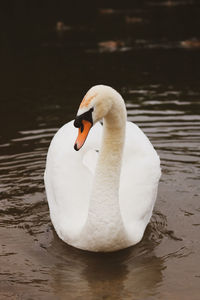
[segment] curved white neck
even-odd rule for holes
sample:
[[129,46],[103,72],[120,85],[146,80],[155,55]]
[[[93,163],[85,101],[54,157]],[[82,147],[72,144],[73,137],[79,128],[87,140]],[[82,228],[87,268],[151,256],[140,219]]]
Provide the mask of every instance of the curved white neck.
[[99,244],[99,249],[103,245],[102,252],[106,246],[108,249],[111,244],[113,250],[113,244],[116,243],[116,248],[118,248],[120,242],[124,242],[125,233],[119,205],[119,185],[121,169],[121,165],[125,135],[126,119],[126,111],[124,102],[119,94],[117,98],[113,99],[113,104],[108,114],[104,117],[103,126],[103,132],[102,143],[96,168],[92,191],[89,206],[88,217],[84,229],[90,237],[92,243],[92,236],[95,236],[95,247],[97,247],[97,240]]

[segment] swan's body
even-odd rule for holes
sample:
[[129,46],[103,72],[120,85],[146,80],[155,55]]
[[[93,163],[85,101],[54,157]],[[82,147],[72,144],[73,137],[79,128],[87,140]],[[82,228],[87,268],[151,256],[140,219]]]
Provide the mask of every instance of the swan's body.
[[85,118],[94,124],[103,118],[103,127],[98,122],[91,130],[84,147],[78,152],[74,151],[73,146],[77,131],[72,122],[67,123],[57,132],[52,141],[48,152],[45,176],[45,184],[52,222],[59,237],[65,242],[78,248],[93,251],[115,251],[138,243],[142,238],[145,229],[150,219],[156,198],[158,183],[161,174],[159,157],[145,134],[134,124],[126,121],[126,111],[123,99],[115,90],[106,86],[95,86],[89,90],[80,106],[75,126],[81,128],[74,149],[79,150],[86,138],[81,143],[80,141],[88,123]]

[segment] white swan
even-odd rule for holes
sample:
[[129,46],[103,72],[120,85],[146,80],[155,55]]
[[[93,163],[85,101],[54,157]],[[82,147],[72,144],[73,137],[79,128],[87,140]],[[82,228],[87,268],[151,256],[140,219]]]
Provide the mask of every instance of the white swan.
[[[78,248],[91,251],[115,251],[136,244],[142,239],[144,231],[150,219],[156,198],[158,183],[161,174],[159,157],[148,139],[138,126],[130,122],[126,122],[126,110],[124,102],[119,93],[109,86],[98,85],[91,88],[86,95],[80,105],[76,119],[66,124],[57,132],[52,141],[48,151],[45,175],[45,185],[50,211],[51,220],[58,235],[63,241]],[[78,136],[74,146],[77,130],[74,126],[79,127]],[[83,146],[85,141],[84,147],[79,152],[75,151]],[[87,139],[87,134],[92,126],[94,126],[90,132]],[[103,127],[99,122],[103,118]]]

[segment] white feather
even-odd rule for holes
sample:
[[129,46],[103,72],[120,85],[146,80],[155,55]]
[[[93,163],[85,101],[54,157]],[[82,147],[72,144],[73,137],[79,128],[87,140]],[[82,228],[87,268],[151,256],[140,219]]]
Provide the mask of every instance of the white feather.
[[[114,163],[117,166],[110,165],[106,165],[101,169],[101,162],[99,162],[99,151],[102,139],[103,131],[103,127],[98,123],[92,128],[84,145],[77,153],[73,147],[77,134],[77,130],[71,121],[65,125],[57,132],[52,141],[48,152],[45,176],[45,184],[52,222],[59,237],[69,244],[79,248],[94,251],[113,251],[133,245],[139,242],[150,219],[156,198],[158,183],[161,174],[160,167],[160,160],[150,141],[137,125],[129,122],[125,122],[125,139],[121,167],[119,170],[120,179],[118,189],[110,180],[110,173],[114,179],[118,172],[112,170],[120,164],[120,160]],[[109,147],[106,151],[106,155],[109,160],[113,159],[114,147],[111,140]],[[113,116],[119,114],[120,107],[117,103],[115,113],[112,105]],[[97,176],[100,171],[100,181],[96,180]],[[117,98],[116,94],[111,91],[113,98]],[[115,195],[115,187],[117,196],[112,196],[110,201],[109,195]],[[97,93],[102,90],[97,88]],[[100,165],[96,170],[97,163]],[[103,92],[105,99],[105,88]],[[118,115],[116,120],[120,121]],[[104,183],[98,185],[98,182]]]

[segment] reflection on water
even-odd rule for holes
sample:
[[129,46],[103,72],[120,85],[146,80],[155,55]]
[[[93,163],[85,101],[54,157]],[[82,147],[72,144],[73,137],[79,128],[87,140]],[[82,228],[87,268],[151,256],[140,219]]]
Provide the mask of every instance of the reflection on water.
[[[79,251],[74,254],[75,250],[69,249],[70,251],[65,247],[63,254],[65,258],[67,254],[67,259],[65,263],[69,267],[67,270],[63,262],[57,264],[55,269],[51,270],[56,282],[54,287],[57,294],[62,297],[67,296],[69,292],[73,293],[75,298],[81,296],[87,298],[88,296],[92,299],[106,298],[111,299],[123,299],[132,295],[145,297],[151,293],[153,294],[155,286],[162,280],[162,260],[154,256],[153,253],[145,255],[141,253],[141,250],[128,249],[124,251],[110,255],[85,253]],[[77,290],[74,290],[74,286],[78,282],[80,283]]]
[[[12,53],[9,27],[3,38],[5,49],[1,66],[5,83],[0,92],[0,193],[0,231],[1,241],[0,264],[0,298],[5,299],[155,299],[199,299],[200,260],[199,227],[200,164],[199,155],[200,127],[200,103],[199,72],[200,54],[197,47],[185,47],[182,41],[199,41],[194,17],[189,23],[185,14],[188,9],[193,17],[198,10],[195,1],[143,1],[140,8],[102,8],[96,9],[96,18],[94,23],[75,24],[69,19],[58,18],[52,22],[45,35],[40,36],[33,48],[23,44],[19,55]],[[51,224],[44,190],[43,175],[47,150],[51,139],[59,127],[74,117],[81,99],[87,89],[98,82],[111,85],[121,92],[125,100],[128,114],[128,119],[138,124],[148,136],[160,155],[162,166],[162,176],[155,211],[143,239],[138,245],[115,253],[101,254],[84,252],[64,244],[56,235]],[[184,19],[186,31],[182,32],[175,17]],[[171,30],[171,26],[177,30],[176,34]]]

